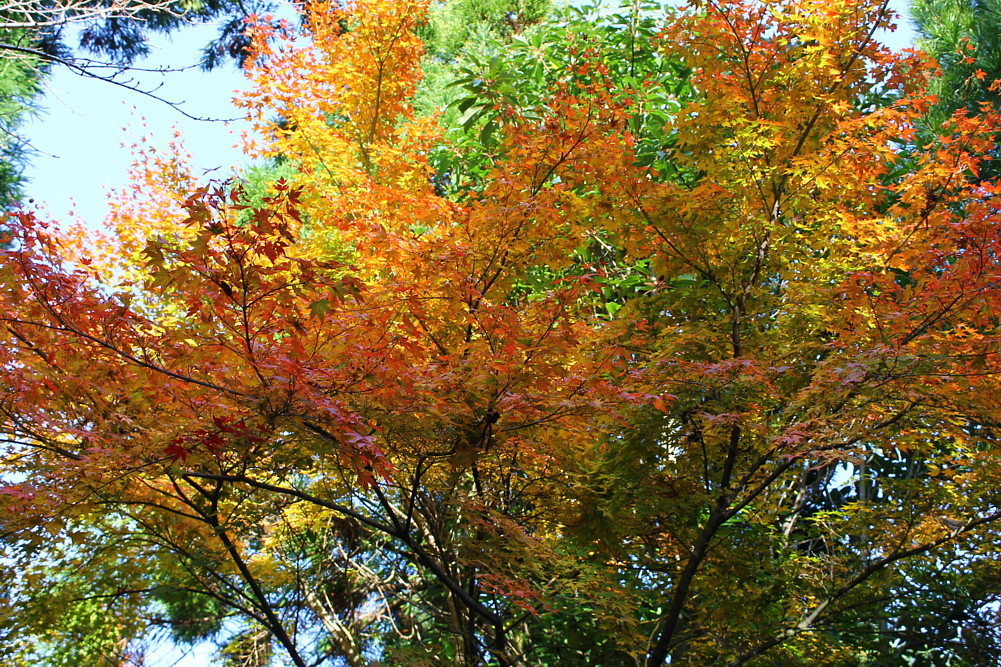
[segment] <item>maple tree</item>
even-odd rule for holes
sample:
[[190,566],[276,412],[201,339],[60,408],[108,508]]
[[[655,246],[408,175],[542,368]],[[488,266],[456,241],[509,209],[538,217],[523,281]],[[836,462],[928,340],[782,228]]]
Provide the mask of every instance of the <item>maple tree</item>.
[[[599,17],[577,9],[460,63],[452,119],[417,114],[427,1],[365,0],[350,6],[311,2],[302,28],[265,21],[252,26],[245,108],[258,127],[247,154],[285,164],[285,176],[269,185],[201,184],[185,167],[181,148],[140,154],[133,191],[120,195],[107,236],[56,227],[23,210],[11,215],[12,245],[3,255],[3,487],[4,576],[11,592],[0,621],[14,659],[30,662],[70,637],[89,655],[131,659],[144,635],[162,622],[180,642],[224,634],[227,664],[319,663],[455,664],[852,664],[916,658],[990,661],[1000,646],[988,620],[999,592],[994,524],[1001,518],[996,441],[999,279],[998,186],[977,177],[1001,122],[995,112],[954,114],[933,149],[912,144],[916,126],[934,101],[922,91],[928,62],[882,48],[873,35],[893,20],[884,1],[693,2],[684,12],[637,5]],[[44,638],[33,647],[17,646],[17,635]]]

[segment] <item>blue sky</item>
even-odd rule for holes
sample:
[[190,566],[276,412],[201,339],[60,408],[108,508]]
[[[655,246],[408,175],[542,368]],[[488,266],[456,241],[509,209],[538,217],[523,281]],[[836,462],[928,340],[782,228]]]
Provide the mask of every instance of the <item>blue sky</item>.
[[[106,211],[106,191],[126,185],[132,153],[129,146],[142,137],[149,137],[154,145],[163,146],[172,137],[174,126],[180,130],[198,171],[213,171],[222,179],[233,165],[241,164],[242,156],[236,145],[245,123],[193,121],[166,104],[121,87],[75,74],[64,68],[57,68],[45,85],[44,110],[23,130],[35,152],[28,167],[28,195],[44,205],[52,216],[62,219],[73,209],[91,224],[99,223]],[[236,67],[228,65],[206,74],[196,67],[166,74],[135,72],[131,76],[144,90],[156,89],[156,95],[178,103],[185,112],[194,116],[223,119],[243,116],[231,103],[235,91],[243,85],[243,77]],[[177,67],[196,64],[202,47],[212,39],[216,28],[202,25],[186,28],[169,37],[157,36],[150,56],[138,65],[144,68]]]
[[[107,190],[126,186],[131,154],[129,146],[141,137],[149,137],[156,146],[166,145],[176,127],[182,132],[187,149],[192,153],[194,168],[224,179],[232,167],[242,163],[241,152],[235,147],[245,123],[195,122],[163,103],[107,83],[75,75],[64,68],[57,68],[47,83],[43,111],[24,131],[35,151],[28,170],[28,194],[53,217],[63,220],[72,209],[91,225],[99,224],[107,210]],[[180,103],[186,112],[198,117],[230,118],[242,115],[230,104],[235,91],[243,85],[242,76],[234,66],[227,66],[207,74],[194,67],[186,71],[167,74],[136,73],[134,78],[147,89],[156,88],[159,96]],[[200,48],[213,38],[214,26],[193,26],[168,37],[155,38],[151,56],[139,65],[148,68],[192,65],[198,61]],[[909,46],[913,38],[909,20],[902,18],[897,34],[883,40],[897,48]],[[901,14],[906,6],[906,0],[891,0],[891,5]]]

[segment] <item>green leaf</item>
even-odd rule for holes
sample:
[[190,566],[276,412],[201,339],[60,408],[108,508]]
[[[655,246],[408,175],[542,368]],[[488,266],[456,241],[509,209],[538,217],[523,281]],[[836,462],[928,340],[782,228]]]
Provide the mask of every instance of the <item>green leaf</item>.
[[312,302],[309,307],[311,316],[321,320],[331,309],[331,302],[327,299],[322,299]]

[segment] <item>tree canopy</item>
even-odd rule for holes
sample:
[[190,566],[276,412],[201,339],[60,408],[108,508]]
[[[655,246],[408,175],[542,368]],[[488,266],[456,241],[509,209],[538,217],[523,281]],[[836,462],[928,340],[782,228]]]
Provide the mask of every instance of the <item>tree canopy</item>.
[[[712,0],[677,9],[638,2],[614,11],[572,7],[546,18],[517,1],[491,30],[435,33],[427,0],[306,4],[302,26],[263,18],[250,29],[243,108],[257,127],[246,152],[281,168],[253,181],[200,182],[173,152],[147,153],[134,169],[135,191],[117,200],[105,235],[14,211],[8,248],[0,254],[0,377],[2,578],[0,654],[10,664],[122,664],[164,630],[178,642],[218,641],[222,665],[709,665],[994,664],[1001,656],[997,624],[1001,474],[997,439],[1001,238],[999,185],[981,176],[1001,123],[995,109],[951,114],[934,143],[917,141],[918,127],[933,104],[925,58],[890,52],[874,36],[892,21],[886,2],[863,0]],[[426,53],[435,35],[474,46]],[[451,87],[429,89],[424,72],[450,73]]]

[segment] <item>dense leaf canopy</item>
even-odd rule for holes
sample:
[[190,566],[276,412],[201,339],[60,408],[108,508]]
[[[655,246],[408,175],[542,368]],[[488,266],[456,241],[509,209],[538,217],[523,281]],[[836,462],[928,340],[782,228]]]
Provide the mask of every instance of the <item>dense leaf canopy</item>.
[[709,1],[674,9],[638,3],[613,12],[572,8],[545,18],[538,7],[461,32],[425,0],[307,4],[301,26],[262,19],[250,28],[243,107],[257,128],[245,150],[270,166],[248,182],[201,183],[172,151],[144,154],[103,235],[15,213],[0,269],[3,578],[0,648],[8,664],[121,664],[165,627],[179,643],[215,639],[223,664],[710,665],[993,664],[1001,657],[997,629],[1001,471],[997,443],[1001,238],[999,186],[979,176],[1001,120],[992,109],[956,112],[933,143],[915,141],[918,125],[935,100],[924,90],[930,64],[881,47],[874,35],[893,20],[884,2],[833,0]]

